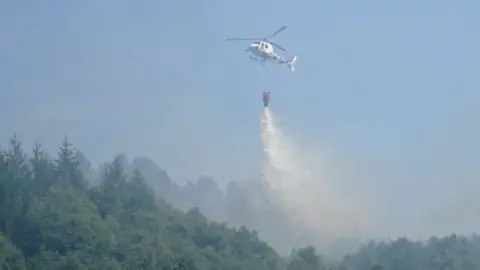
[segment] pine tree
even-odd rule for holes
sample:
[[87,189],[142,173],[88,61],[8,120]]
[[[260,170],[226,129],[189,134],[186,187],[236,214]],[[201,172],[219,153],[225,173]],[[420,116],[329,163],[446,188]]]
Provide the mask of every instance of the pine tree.
[[63,185],[70,184],[74,186],[86,188],[86,183],[83,178],[82,174],[78,168],[79,163],[75,158],[75,149],[68,139],[68,136],[65,136],[63,140],[59,151],[57,156],[56,165],[56,179]]

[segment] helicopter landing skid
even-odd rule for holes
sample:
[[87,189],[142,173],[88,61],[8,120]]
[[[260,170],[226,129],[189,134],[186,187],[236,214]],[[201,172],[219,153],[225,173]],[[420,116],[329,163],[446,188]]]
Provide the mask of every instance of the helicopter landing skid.
[[266,60],[262,58],[257,58],[250,55],[249,57],[251,61],[252,61],[264,67],[266,64]]

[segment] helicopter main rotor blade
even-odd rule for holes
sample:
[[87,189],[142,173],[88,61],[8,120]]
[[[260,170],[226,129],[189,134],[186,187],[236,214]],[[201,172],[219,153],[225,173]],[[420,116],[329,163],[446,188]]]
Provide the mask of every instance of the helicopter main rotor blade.
[[277,47],[277,48],[286,52],[287,50],[282,47],[279,45],[273,42],[269,41],[273,46]]
[[261,40],[261,38],[228,38],[225,40],[230,41],[245,40]]
[[271,38],[275,36],[286,29],[287,27],[288,26],[283,26],[280,28],[272,34],[266,38]]

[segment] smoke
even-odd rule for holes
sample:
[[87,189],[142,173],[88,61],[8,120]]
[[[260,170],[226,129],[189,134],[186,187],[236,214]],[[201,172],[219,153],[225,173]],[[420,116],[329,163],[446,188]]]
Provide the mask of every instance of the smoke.
[[293,140],[281,132],[275,121],[275,117],[269,109],[265,108],[261,121],[261,137],[266,159],[263,170],[263,178],[269,185],[283,213],[287,218],[298,241],[302,242],[306,240],[311,244],[319,248],[325,248],[335,240],[355,237],[359,237],[367,229],[371,222],[367,209],[363,208],[360,202],[336,191],[331,184],[333,179],[328,173],[326,164],[322,159],[300,152]]

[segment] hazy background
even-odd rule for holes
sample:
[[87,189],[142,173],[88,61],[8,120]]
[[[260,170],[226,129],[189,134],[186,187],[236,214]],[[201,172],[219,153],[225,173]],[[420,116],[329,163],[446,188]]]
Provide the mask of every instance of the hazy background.
[[[122,0],[86,1],[0,1],[0,135],[4,143],[14,132],[30,146],[38,138],[49,151],[55,151],[65,133],[97,165],[120,151],[131,157],[145,155],[154,161],[178,182],[194,181],[199,175],[210,175],[224,188],[230,181],[256,178],[261,167],[262,153],[259,136],[259,116],[261,112],[261,92],[267,87],[273,92],[271,105],[283,127],[301,147],[322,155],[339,180],[335,184],[365,193],[380,207],[373,218],[378,225],[375,236],[404,235],[418,237],[453,232],[470,233],[480,225],[480,202],[477,183],[480,175],[480,130],[477,118],[480,112],[479,47],[480,3],[472,1],[338,1],[128,1]],[[290,73],[287,68],[270,66],[267,79],[258,67],[249,61],[244,51],[248,43],[223,41],[227,37],[266,36],[283,25],[290,27],[274,40],[298,56],[296,73]]]

